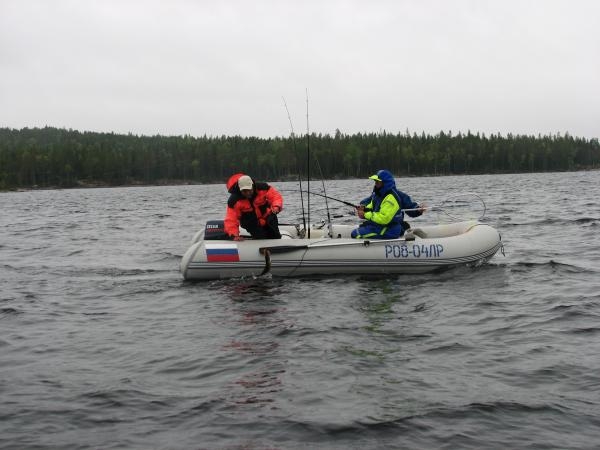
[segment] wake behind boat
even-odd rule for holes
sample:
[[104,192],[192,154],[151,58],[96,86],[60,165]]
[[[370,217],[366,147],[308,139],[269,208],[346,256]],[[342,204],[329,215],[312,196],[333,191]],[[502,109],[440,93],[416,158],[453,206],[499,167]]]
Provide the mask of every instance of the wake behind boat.
[[490,259],[502,246],[500,233],[491,226],[475,220],[410,228],[401,238],[385,240],[352,239],[349,234],[355,227],[351,225],[327,224],[322,223],[311,227],[309,239],[302,225],[280,225],[282,239],[268,239],[254,240],[246,236],[244,241],[232,241],[225,238],[222,220],[208,221],[204,229],[197,233],[181,261],[180,270],[185,280],[209,280],[242,277],[253,277],[270,273],[276,276],[332,275],[345,274],[419,274],[464,265],[482,264]]

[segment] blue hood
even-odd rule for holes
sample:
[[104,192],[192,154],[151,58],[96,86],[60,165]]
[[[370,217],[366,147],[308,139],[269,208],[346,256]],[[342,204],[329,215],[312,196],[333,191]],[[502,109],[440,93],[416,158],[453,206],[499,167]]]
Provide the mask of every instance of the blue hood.
[[[383,183],[382,189],[373,189],[378,195],[383,196],[393,189],[396,189],[395,181],[394,177],[390,171],[384,170],[379,170],[375,176],[380,179]],[[371,179],[374,179],[374,175]]]

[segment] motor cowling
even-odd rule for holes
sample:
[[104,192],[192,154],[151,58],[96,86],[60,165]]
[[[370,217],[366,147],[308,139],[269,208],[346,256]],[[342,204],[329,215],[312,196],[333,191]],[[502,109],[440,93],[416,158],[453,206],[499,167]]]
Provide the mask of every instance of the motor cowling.
[[225,231],[224,224],[224,220],[210,220],[206,222],[204,233],[204,240],[228,240],[229,238],[228,234]]

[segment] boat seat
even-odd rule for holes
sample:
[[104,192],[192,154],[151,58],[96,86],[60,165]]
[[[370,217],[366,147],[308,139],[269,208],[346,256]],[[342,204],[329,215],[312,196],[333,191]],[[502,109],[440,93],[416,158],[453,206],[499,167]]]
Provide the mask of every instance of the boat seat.
[[411,230],[413,234],[421,238],[425,238],[428,237],[427,233],[423,230],[419,228],[416,228]]
[[426,238],[427,234],[422,229],[418,228],[414,228],[408,229],[404,235],[405,240],[410,241],[417,239],[415,238],[417,237],[422,238]]

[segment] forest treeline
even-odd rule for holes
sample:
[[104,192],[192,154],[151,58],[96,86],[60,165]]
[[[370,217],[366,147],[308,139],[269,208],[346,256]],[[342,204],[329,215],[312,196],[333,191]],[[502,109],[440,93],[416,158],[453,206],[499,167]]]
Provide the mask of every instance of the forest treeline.
[[600,168],[600,146],[597,138],[588,139],[559,134],[542,136],[514,135],[453,134],[441,132],[435,135],[385,132],[348,134],[312,134],[308,136],[263,138],[234,136],[144,136],[80,131],[50,127],[16,129],[0,128],[0,189],[40,187],[68,187],[98,185],[110,185],[223,182],[233,173],[244,172],[263,180],[288,180],[307,175],[309,163],[311,177],[331,179],[340,178],[367,177],[375,170],[385,168],[400,176],[567,171]]

